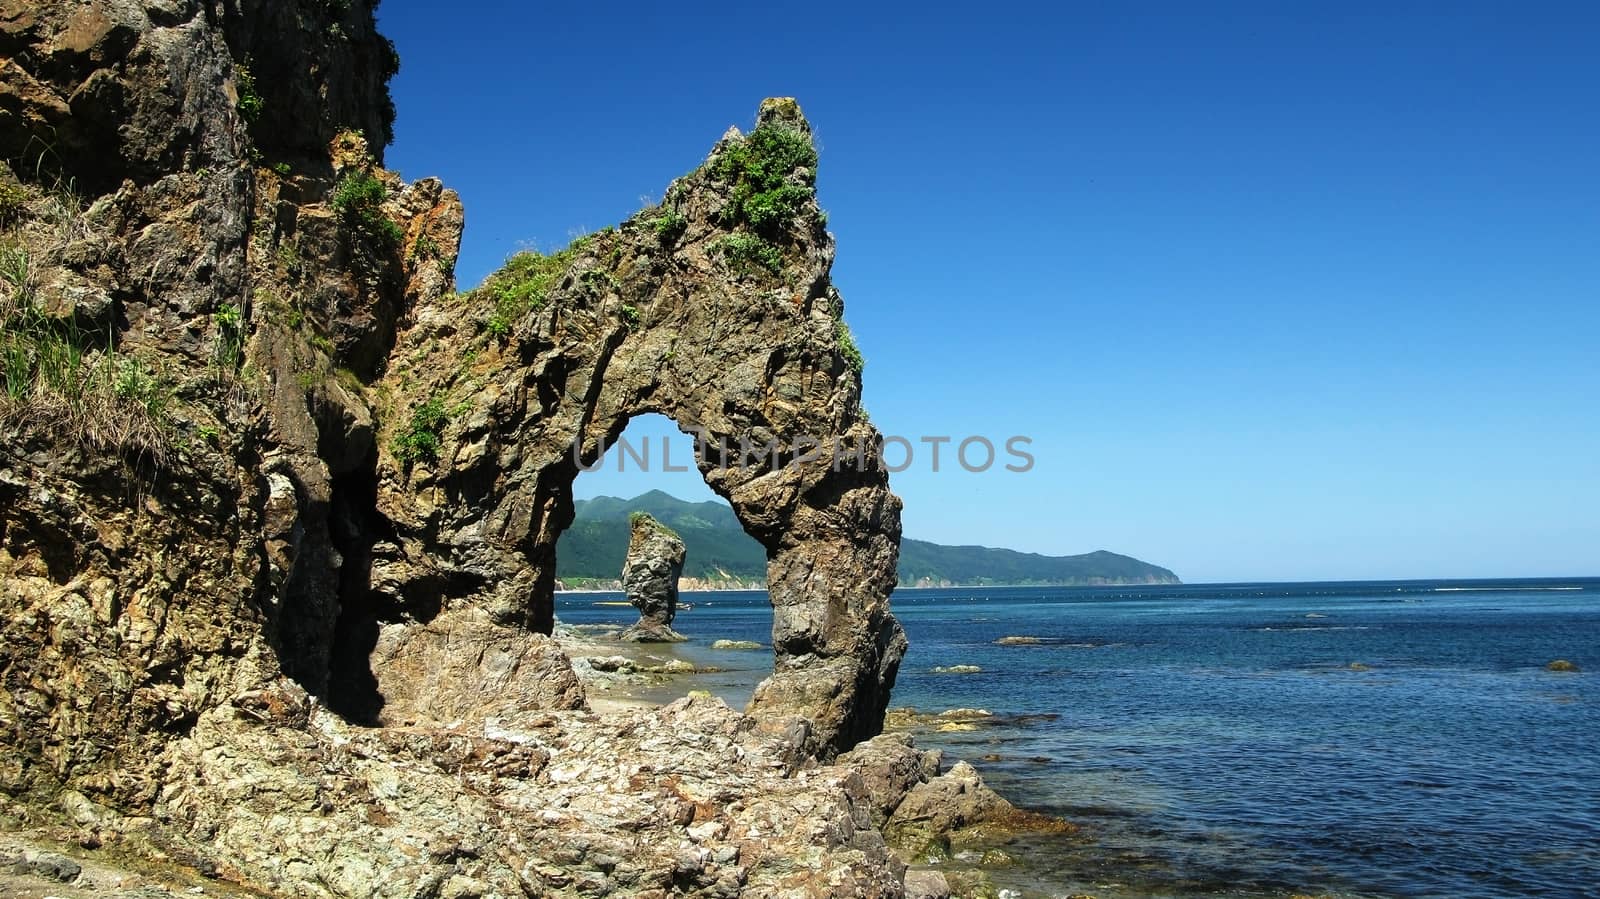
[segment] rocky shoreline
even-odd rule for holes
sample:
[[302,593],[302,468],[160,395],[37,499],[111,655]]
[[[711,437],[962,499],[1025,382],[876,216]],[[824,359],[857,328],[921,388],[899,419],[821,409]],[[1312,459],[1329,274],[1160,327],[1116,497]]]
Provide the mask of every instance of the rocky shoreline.
[[[509,899],[513,897],[893,897],[943,894],[940,877],[906,869],[987,829],[1045,825],[1001,801],[966,765],[948,769],[903,735],[880,733],[907,639],[889,608],[900,544],[900,502],[867,449],[883,440],[861,407],[862,369],[831,274],[835,247],[815,192],[818,155],[800,105],[788,97],[761,102],[752,131],[731,128],[656,202],[553,253],[520,252],[476,290],[457,291],[454,271],[466,217],[460,199],[435,178],[408,183],[383,166],[395,112],[386,87],[399,58],[377,29],[372,4],[102,0],[0,6],[0,487],[0,825],[19,842],[6,876],[82,879],[102,865],[132,872],[104,889],[142,897],[133,876],[170,877],[175,889],[334,899]],[[728,447],[813,436],[831,453],[805,464],[704,465],[701,472],[766,552],[772,665],[742,712],[700,691],[657,707],[626,695],[644,680],[690,676],[682,667],[554,638],[556,542],[573,521],[572,482],[642,413],[662,413]],[[670,601],[652,587],[638,597],[649,622],[668,623]]]
[[[980,863],[1020,833],[1066,833],[1071,824],[1017,809],[989,789],[966,762],[946,768],[939,753],[919,750],[907,732],[886,732],[825,765],[806,752],[808,721],[752,719],[693,686],[694,667],[671,666],[651,647],[564,629],[557,640],[533,640],[545,672],[574,659],[579,691],[602,694],[572,707],[500,717],[478,710],[451,724],[353,728],[293,686],[244,698],[206,718],[171,757],[156,817],[123,817],[78,795],[62,800],[67,819],[43,824],[27,808],[3,809],[31,852],[66,852],[87,873],[50,881],[45,866],[15,875],[37,884],[75,883],[76,895],[151,896],[154,890],[232,895],[229,884],[296,896],[807,896],[822,883],[830,896],[997,896]],[[633,699],[631,688],[665,679],[690,693],[662,707]]]

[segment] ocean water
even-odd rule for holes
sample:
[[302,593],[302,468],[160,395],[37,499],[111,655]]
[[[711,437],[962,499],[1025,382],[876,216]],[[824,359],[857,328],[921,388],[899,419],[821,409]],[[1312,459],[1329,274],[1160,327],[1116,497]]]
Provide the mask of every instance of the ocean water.
[[[891,704],[929,711],[966,707],[988,709],[1006,722],[972,732],[922,734],[919,743],[974,762],[993,786],[1020,805],[1058,814],[1082,826],[1074,836],[1026,839],[1012,852],[1027,862],[994,878],[1029,895],[1159,896],[1540,897],[1600,897],[1600,578],[1555,581],[1387,582],[1102,588],[963,588],[897,591],[892,604],[912,641]],[[693,641],[672,651],[697,662],[730,668],[698,683],[740,706],[771,663],[767,653],[711,651],[716,638],[769,641],[770,616],[764,592],[685,594],[694,605],[675,622]],[[632,610],[592,605],[617,595],[565,594],[557,614],[566,623],[624,623]],[[1580,674],[1549,673],[1545,664],[1561,657],[1579,664]],[[997,646],[1004,636],[1038,637],[1039,645]],[[939,674],[933,668],[976,664],[981,673]]]

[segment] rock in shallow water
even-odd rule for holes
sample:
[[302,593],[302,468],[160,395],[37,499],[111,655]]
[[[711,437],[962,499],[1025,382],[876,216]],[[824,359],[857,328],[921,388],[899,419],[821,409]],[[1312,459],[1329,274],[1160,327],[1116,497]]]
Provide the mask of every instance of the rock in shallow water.
[[640,613],[640,620],[623,632],[621,639],[633,642],[680,642],[685,639],[671,628],[677,610],[678,586],[686,556],[685,544],[676,533],[647,514],[640,512],[633,515],[630,542],[622,573],[622,582],[629,601]]

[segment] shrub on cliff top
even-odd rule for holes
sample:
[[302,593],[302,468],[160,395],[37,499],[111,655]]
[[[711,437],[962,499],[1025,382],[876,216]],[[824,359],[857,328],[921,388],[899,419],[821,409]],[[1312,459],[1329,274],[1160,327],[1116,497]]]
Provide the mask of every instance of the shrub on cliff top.
[[345,222],[386,249],[397,247],[403,241],[403,231],[381,208],[387,199],[387,189],[381,180],[365,169],[347,173],[335,189],[332,199],[332,208]]
[[[798,215],[813,197],[817,154],[807,134],[783,125],[768,124],[759,127],[742,140],[725,149],[710,166],[710,177],[732,184],[730,200],[722,212],[722,224],[731,227],[744,226],[769,239],[781,238],[788,222]],[[798,179],[794,178],[798,170],[802,172]]]

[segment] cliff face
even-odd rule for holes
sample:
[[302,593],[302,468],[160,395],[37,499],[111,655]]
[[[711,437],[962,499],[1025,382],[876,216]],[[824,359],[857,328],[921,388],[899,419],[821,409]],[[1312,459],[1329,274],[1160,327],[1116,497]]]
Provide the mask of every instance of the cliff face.
[[836,895],[899,895],[900,878],[847,771],[805,768],[878,729],[905,640],[888,609],[900,521],[885,475],[847,453],[837,464],[729,466],[706,454],[700,467],[770,554],[777,669],[755,698],[756,719],[701,700],[616,721],[590,715],[570,665],[550,638],[555,539],[572,518],[570,482],[639,413],[658,410],[731,442],[836,436],[858,446],[878,439],[859,409],[860,377],[827,275],[833,251],[810,189],[815,157],[793,101],[768,104],[753,135],[728,134],[702,169],[673,186],[667,201],[552,258],[517,259],[483,291],[457,297],[452,272],[464,217],[457,197],[433,179],[406,184],[380,166],[392,114],[384,83],[396,65],[365,1],[0,3],[0,612],[0,819],[67,823],[86,842],[118,842],[285,894],[309,896],[606,894],[618,890],[774,896],[824,881]]
[[0,3],[0,189],[3,195],[5,397],[0,402],[0,573],[6,588],[0,603],[0,724],[19,750],[0,761],[0,787],[13,795],[70,786],[117,803],[150,801],[156,784],[150,771],[157,749],[227,697],[287,672],[318,693],[328,688],[341,592],[349,592],[361,486],[374,480],[373,418],[366,386],[382,369],[402,309],[448,289],[463,217],[455,196],[432,181],[405,186],[370,159],[359,131],[385,133],[390,49],[359,4],[101,3]]

